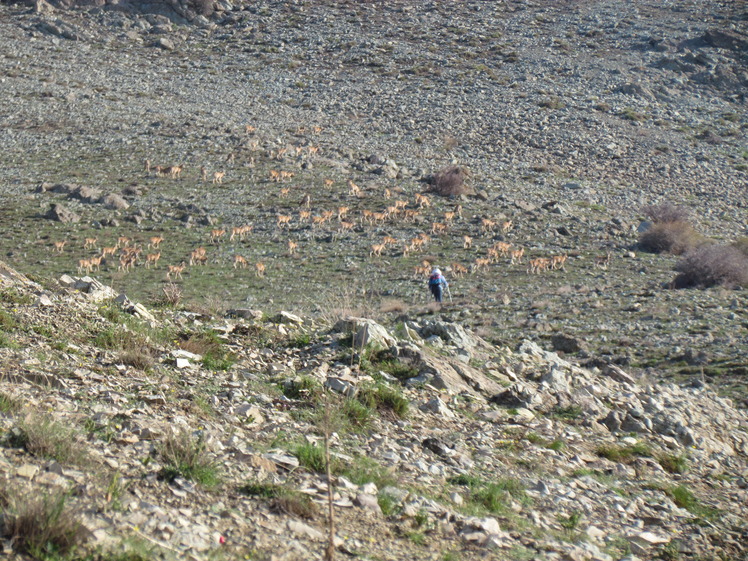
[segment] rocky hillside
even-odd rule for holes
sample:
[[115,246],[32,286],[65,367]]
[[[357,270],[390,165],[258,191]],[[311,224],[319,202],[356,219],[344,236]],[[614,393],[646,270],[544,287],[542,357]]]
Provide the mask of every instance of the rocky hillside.
[[329,439],[336,558],[391,559],[745,559],[748,529],[748,417],[702,382],[682,387],[636,377],[613,365],[587,371],[526,340],[516,349],[493,346],[459,325],[428,315],[384,326],[368,319],[330,315],[324,323],[285,312],[273,317],[248,309],[233,309],[226,318],[173,310],[148,310],[91,278],[62,277],[54,286],[42,287],[1,264],[0,319],[2,326],[0,396],[3,547],[10,559],[81,559],[87,551],[96,559],[321,559],[329,533],[324,435]]
[[[0,2],[0,141],[0,227],[3,255],[0,312],[2,522],[5,554],[19,558],[171,559],[303,559],[323,557],[327,542],[327,463],[332,471],[336,555],[375,559],[745,559],[748,315],[746,239],[748,37],[744,4],[717,0],[380,2],[336,1],[58,1]],[[675,290],[674,276],[713,261],[713,255],[732,255],[735,276],[714,286]],[[651,209],[676,217],[676,250],[654,253],[640,239],[658,228]],[[443,307],[430,305],[423,274],[436,265],[444,269],[452,288]]]

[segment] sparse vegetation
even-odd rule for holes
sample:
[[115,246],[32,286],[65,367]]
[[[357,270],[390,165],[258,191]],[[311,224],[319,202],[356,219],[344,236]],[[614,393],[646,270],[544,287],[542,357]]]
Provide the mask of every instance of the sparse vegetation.
[[409,408],[409,401],[399,390],[383,382],[375,382],[375,383],[362,386],[356,398],[367,407],[373,409],[377,409],[381,411],[390,411],[396,416],[403,419],[407,416]]
[[65,492],[38,496],[28,496],[18,490],[9,494],[9,499],[2,509],[3,523],[0,530],[18,552],[30,555],[34,559],[46,560],[66,558],[87,541],[88,533],[75,513],[68,504],[69,495]]
[[74,464],[87,462],[86,452],[75,429],[56,420],[51,415],[35,413],[31,413],[17,423],[8,436],[8,441],[11,446],[23,448],[31,454],[40,458],[53,459],[62,464]]
[[638,442],[634,444],[620,445],[601,445],[596,448],[596,453],[600,456],[615,462],[627,463],[632,461],[637,457],[651,457],[653,454],[650,448],[644,443]]
[[209,455],[205,441],[200,435],[194,436],[186,430],[182,430],[165,438],[159,447],[159,454],[165,464],[160,474],[165,480],[170,482],[179,476],[199,483],[206,487],[215,487],[220,481],[218,467]]
[[730,288],[740,286],[748,286],[748,256],[734,246],[713,244],[701,246],[687,253],[680,262],[676,265],[676,269],[679,273],[673,281],[673,287],[678,288],[707,288],[715,286],[724,286]]
[[458,166],[449,166],[439,171],[433,176],[431,189],[438,194],[442,196],[458,196],[469,192],[470,190],[466,183],[466,179],[470,176],[466,168]]

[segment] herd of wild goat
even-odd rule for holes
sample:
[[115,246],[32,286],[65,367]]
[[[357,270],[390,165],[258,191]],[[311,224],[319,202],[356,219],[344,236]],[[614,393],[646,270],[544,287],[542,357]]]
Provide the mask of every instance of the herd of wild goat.
[[[530,256],[523,245],[515,239],[516,223],[511,217],[464,216],[462,204],[470,205],[468,198],[435,203],[428,190],[408,196],[403,188],[392,187],[361,187],[350,178],[338,180],[326,178],[305,181],[307,185],[312,181],[320,182],[317,192],[326,195],[314,196],[315,191],[293,183],[303,161],[320,156],[320,147],[308,143],[265,150],[263,141],[256,137],[242,145],[252,156],[246,159],[245,166],[257,170],[261,158],[266,170],[255,177],[255,183],[264,183],[277,203],[272,217],[264,217],[262,231],[282,240],[286,250],[274,256],[294,256],[303,250],[302,235],[324,235],[335,240],[342,236],[361,234],[367,239],[368,252],[360,256],[364,259],[376,259],[385,255],[415,257],[418,263],[412,271],[417,278],[428,276],[432,264],[428,258],[427,247],[435,240],[451,237],[455,250],[462,248],[469,259],[462,263],[456,260],[443,268],[452,275],[457,276],[488,271],[491,265],[503,261],[509,265],[521,265],[529,275],[565,269],[567,254]],[[163,243],[168,246],[170,234],[165,229],[161,233],[140,238],[137,234],[113,235],[108,246],[97,236],[76,240],[74,236],[53,241],[53,250],[60,254],[73,246],[88,253],[77,260],[78,274],[88,274],[105,268],[127,274],[140,264],[148,269],[160,267]],[[241,253],[249,244],[236,245],[251,239],[256,223],[207,228],[201,244],[165,266],[165,282],[180,280],[186,268],[214,264],[229,266],[232,261],[234,270],[252,267],[259,278],[264,276],[269,258],[255,259]],[[223,187],[228,174],[225,169],[210,173],[204,166],[197,169],[193,179],[187,179],[184,165],[154,165],[147,159],[142,167],[146,177],[153,181],[193,181],[207,189]],[[210,248],[232,243],[228,262],[225,250],[209,259]],[[610,263],[611,253],[594,258],[594,266],[605,270]],[[238,150],[225,157],[226,168],[235,163]],[[247,136],[254,136],[256,132],[252,126],[245,126]],[[315,209],[313,203],[314,198],[328,200]],[[400,240],[390,232],[408,232]],[[297,170],[277,169],[279,163]],[[322,128],[314,127],[311,132],[318,135]]]

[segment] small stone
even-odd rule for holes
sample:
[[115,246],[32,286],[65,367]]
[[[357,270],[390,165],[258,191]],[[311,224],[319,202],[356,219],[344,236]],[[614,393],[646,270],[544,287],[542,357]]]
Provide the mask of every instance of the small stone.
[[25,464],[19,468],[16,473],[20,477],[22,477],[30,480],[34,478],[40,470],[40,467],[30,464]]

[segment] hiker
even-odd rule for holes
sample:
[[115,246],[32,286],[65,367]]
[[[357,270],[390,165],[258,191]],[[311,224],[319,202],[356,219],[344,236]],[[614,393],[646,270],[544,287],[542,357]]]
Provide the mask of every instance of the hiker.
[[434,298],[437,303],[442,303],[442,296],[444,288],[448,288],[448,283],[442,273],[438,268],[434,268],[428,280],[429,287]]

